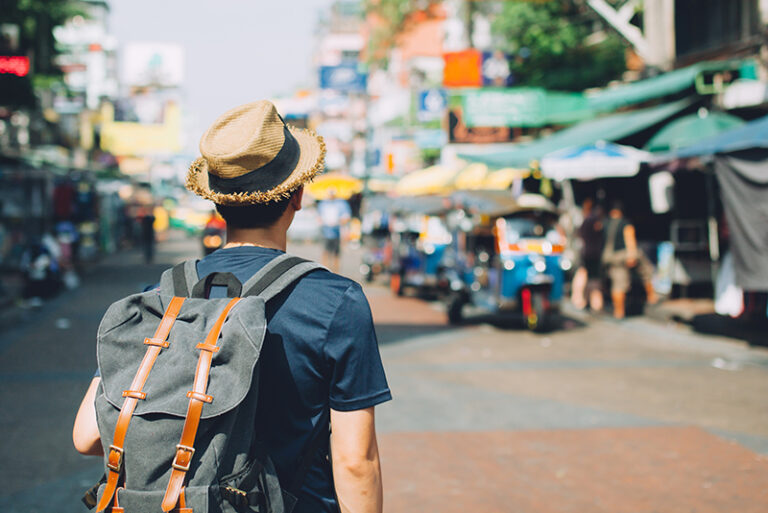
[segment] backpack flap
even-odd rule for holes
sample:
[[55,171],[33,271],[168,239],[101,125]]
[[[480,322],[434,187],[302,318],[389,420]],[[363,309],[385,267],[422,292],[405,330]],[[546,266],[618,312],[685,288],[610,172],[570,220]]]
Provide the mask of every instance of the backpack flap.
[[[138,402],[134,415],[163,414],[185,418],[189,402],[187,394],[192,389],[200,351],[196,346],[204,341],[229,299],[190,299],[184,303],[168,338],[168,347],[162,349],[156,360],[143,389],[147,398]],[[128,297],[113,304],[106,313],[99,329],[97,351],[99,367],[105,399],[118,410],[124,402],[123,392],[128,390],[147,351],[146,338],[153,336],[170,298],[154,291]],[[220,415],[236,407],[250,391],[255,368],[260,354],[266,328],[263,299],[258,297],[243,298],[232,310],[223,326],[218,344],[219,349],[214,353],[207,390],[213,401],[205,405],[202,415],[203,419]]]

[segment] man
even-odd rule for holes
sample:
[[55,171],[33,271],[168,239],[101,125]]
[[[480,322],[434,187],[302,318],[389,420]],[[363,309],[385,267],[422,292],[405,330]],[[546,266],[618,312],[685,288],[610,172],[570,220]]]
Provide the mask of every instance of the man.
[[153,260],[156,241],[154,228],[155,218],[151,204],[148,206],[142,206],[139,210],[137,215],[141,228],[141,243],[145,264],[151,264]]
[[[391,399],[378,350],[369,307],[358,283],[324,270],[312,272],[267,304],[268,330],[261,356],[259,411],[266,413],[256,419],[254,429],[270,455],[282,484],[293,476],[313,435],[327,433],[331,425],[330,444],[324,444],[314,456],[294,513],[340,512],[382,512],[382,489],[374,420],[374,406]],[[232,272],[242,283],[286,249],[286,232],[301,204],[304,184],[323,169],[324,144],[321,138],[308,131],[286,127],[272,104],[263,100],[232,109],[217,120],[203,136],[200,145],[202,157],[194,162],[187,177],[187,188],[213,202],[227,223],[227,245],[196,264],[201,279],[213,272]],[[99,378],[94,379],[79,410],[73,433],[74,444],[81,453],[96,454],[102,453],[93,404]],[[211,298],[220,292],[213,288]]]
[[585,309],[589,298],[589,305],[592,310],[598,312],[603,309],[603,297],[600,285],[602,275],[601,268],[601,256],[604,244],[603,217],[603,210],[599,205],[595,207],[592,198],[586,198],[582,204],[583,221],[578,230],[578,235],[581,242],[580,254],[581,260],[581,265],[577,270],[572,281],[572,290],[571,301],[577,309]]
[[637,267],[644,284],[647,302],[653,304],[657,302],[657,297],[651,281],[652,273],[652,266],[645,256],[638,248],[634,226],[624,218],[623,207],[621,201],[615,201],[612,206],[605,227],[605,243],[601,260],[606,267],[611,283],[610,287],[614,319],[624,319],[626,312],[626,295],[630,288],[631,282],[631,269]]
[[345,201],[336,197],[336,191],[332,188],[328,190],[328,198],[318,203],[318,212],[321,220],[324,243],[323,258],[322,257],[323,264],[330,268],[333,272],[338,272],[341,246],[341,228],[349,221],[351,214],[349,204]]

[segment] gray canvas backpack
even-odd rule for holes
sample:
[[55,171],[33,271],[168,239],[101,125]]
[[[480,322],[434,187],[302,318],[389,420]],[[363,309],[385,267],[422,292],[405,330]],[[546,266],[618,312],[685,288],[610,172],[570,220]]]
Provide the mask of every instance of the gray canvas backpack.
[[[249,512],[291,513],[311,459],[323,442],[327,443],[327,431],[313,437],[291,483],[280,483],[265,447],[254,437],[255,416],[268,414],[257,409],[259,358],[266,331],[265,303],[309,272],[322,266],[290,255],[280,255],[242,285],[232,273],[214,273],[199,281],[194,260],[180,264],[163,273],[159,289],[130,296],[110,305],[98,329],[97,352],[101,381],[95,401],[98,425],[104,447],[106,471],[95,497],[91,497],[99,512],[130,513],[176,512],[180,513]],[[207,299],[213,286],[227,286],[227,298]]]

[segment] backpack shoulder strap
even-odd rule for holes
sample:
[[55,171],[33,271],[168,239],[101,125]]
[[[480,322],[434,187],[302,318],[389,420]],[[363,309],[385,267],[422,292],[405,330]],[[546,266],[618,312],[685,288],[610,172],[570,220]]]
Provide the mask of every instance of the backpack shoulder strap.
[[243,285],[242,297],[257,295],[267,301],[278,294],[292,283],[313,270],[326,268],[320,264],[290,255],[286,254],[273,259]]
[[196,266],[198,261],[193,259],[182,262],[163,272],[160,282],[160,289],[162,293],[179,297],[189,297],[194,285],[199,281]]

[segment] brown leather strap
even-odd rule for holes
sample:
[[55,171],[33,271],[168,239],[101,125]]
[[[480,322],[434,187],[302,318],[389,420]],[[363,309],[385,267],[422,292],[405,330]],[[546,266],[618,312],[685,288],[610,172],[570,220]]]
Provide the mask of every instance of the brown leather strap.
[[[158,355],[163,348],[162,344],[150,344],[129,389],[123,392],[125,399],[118,417],[112,444],[108,449],[107,458],[108,473],[106,487],[96,508],[97,513],[105,510],[116,492],[123,465],[123,447],[129,423],[138,401],[146,397],[142,389]],[[173,297],[166,310],[152,340],[166,340],[185,299],[180,297]]]
[[162,511],[171,512],[176,506],[183,488],[186,474],[190,467],[194,452],[194,444],[204,403],[214,400],[206,392],[214,352],[205,346],[216,346],[223,325],[230,311],[241,298],[233,298],[226,306],[209,333],[201,350],[196,371],[193,389],[188,395],[190,400],[182,433],[172,465],[172,472],[162,504]]
[[179,507],[172,512],[175,513],[193,513],[193,509],[186,506],[185,493],[185,488],[182,488],[179,499]]
[[114,498],[112,506],[110,510],[110,513],[124,513],[124,508],[119,505],[119,501],[118,499],[119,495],[119,491],[124,488],[122,487],[118,487],[115,492],[114,494]]

